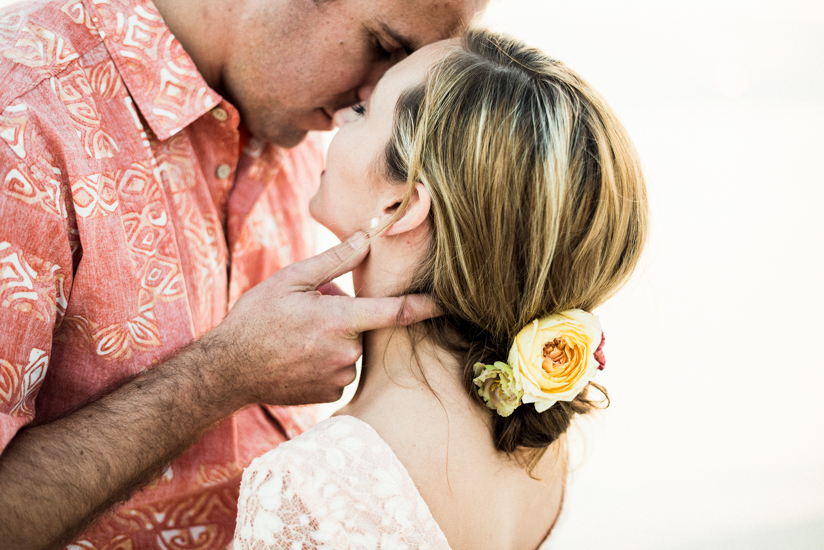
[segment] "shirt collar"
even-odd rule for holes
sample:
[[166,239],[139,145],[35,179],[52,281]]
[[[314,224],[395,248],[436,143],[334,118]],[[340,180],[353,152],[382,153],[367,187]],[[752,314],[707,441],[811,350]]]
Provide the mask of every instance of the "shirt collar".
[[197,70],[194,63],[168,28],[151,0],[135,0],[112,2],[104,0],[82,0],[131,96],[142,115],[158,139],[164,140],[175,134],[218,104],[222,97],[211,89]]

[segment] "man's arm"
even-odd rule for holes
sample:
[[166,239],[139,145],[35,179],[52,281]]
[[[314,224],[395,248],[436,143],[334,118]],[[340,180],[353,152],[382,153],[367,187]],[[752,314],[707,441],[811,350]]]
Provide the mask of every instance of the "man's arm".
[[245,406],[253,403],[292,404],[334,401],[355,377],[354,363],[361,353],[361,331],[408,323],[437,315],[437,309],[424,297],[360,299],[321,295],[316,289],[333,278],[352,269],[366,257],[368,247],[362,237],[351,245],[345,243],[319,256],[285,268],[245,294],[220,326],[150,371],[141,374],[112,393],[59,420],[20,431],[0,455],[0,537],[4,550],[55,548],[67,543],[97,517],[158,475],[166,465],[197,441],[212,425]]

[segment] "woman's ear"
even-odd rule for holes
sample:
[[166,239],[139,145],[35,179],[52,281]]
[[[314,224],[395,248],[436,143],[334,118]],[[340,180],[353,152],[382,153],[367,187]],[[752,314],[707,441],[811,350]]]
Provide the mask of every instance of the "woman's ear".
[[[410,199],[409,205],[403,215],[394,222],[384,234],[388,236],[395,235],[399,235],[415,229],[428,218],[431,206],[431,196],[426,186],[419,182],[415,184],[415,188]],[[391,205],[387,205],[383,210],[383,215],[387,215],[391,216],[398,205],[396,202]]]

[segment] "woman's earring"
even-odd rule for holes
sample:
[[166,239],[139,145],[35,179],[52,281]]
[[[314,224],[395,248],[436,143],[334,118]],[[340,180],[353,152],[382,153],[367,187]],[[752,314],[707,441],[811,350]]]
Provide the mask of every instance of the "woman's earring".
[[375,228],[379,225],[380,221],[380,219],[379,217],[375,217],[370,220],[370,229],[374,229]]

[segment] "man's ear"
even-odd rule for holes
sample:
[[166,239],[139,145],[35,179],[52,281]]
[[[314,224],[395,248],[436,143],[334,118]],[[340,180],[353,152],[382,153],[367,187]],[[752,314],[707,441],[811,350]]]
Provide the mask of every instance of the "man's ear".
[[[415,188],[410,199],[409,205],[403,215],[397,220],[392,225],[384,234],[388,236],[395,235],[399,235],[413,230],[426,220],[429,214],[431,206],[431,196],[426,186],[419,182],[415,184]],[[397,206],[397,202],[387,206],[383,210],[383,214],[391,216]]]

